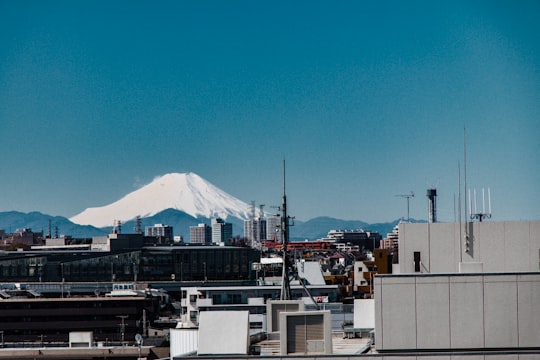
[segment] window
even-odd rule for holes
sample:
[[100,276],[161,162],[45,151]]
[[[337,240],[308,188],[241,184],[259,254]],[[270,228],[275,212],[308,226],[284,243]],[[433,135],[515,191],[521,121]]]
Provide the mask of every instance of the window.
[[241,294],[227,294],[227,303],[230,304],[240,304],[241,302]]
[[422,270],[420,269],[421,259],[420,252],[414,252],[413,257],[414,255],[414,272],[419,272]]

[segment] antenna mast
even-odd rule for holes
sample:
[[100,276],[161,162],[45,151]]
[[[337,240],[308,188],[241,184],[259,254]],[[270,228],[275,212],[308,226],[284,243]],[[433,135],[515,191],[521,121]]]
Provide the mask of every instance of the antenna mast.
[[469,215],[467,211],[467,162],[466,141],[466,127],[464,127],[464,188],[465,194],[464,199],[465,205],[464,203],[465,213],[465,233],[466,241],[468,241],[468,219]]
[[287,213],[286,202],[285,179],[285,160],[283,160],[283,187],[282,210],[281,226],[282,232],[282,255],[283,259],[282,276],[282,280],[280,296],[280,300],[290,300],[291,296],[289,276],[289,262],[287,254],[287,249],[289,233],[288,229],[289,223]]
[[396,195],[394,196],[406,198],[407,202],[407,220],[408,224],[410,221],[409,209],[410,210],[409,204],[410,198],[414,198],[414,194],[411,190],[411,193],[406,195]]
[[480,222],[487,218],[487,219],[491,218],[491,192],[489,187],[488,190],[488,211],[486,211],[485,206],[485,192],[483,187],[482,190],[482,211],[477,211],[477,198],[476,189],[474,189],[474,213],[472,210],[472,204],[470,192],[469,188],[469,209],[470,219],[473,220],[477,219]]

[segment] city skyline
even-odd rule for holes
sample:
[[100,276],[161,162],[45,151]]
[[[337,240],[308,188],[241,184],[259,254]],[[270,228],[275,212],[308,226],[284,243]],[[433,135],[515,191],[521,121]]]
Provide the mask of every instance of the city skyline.
[[88,208],[108,205],[166,173],[194,172],[243,202],[279,206],[282,194],[282,162],[285,158],[288,213],[302,221],[321,216],[375,223],[407,217],[407,204],[401,195],[416,194],[410,201],[410,218],[427,219],[427,188],[437,187],[437,218],[441,221],[454,221],[461,172],[461,191],[464,196],[464,127],[466,131],[468,189],[490,188],[494,220],[540,220],[540,166],[536,159],[540,154],[540,21],[540,4],[536,1],[430,1],[337,2],[164,1],[157,4],[149,1],[88,2],[0,0],[0,133],[2,137],[0,189],[0,211],[34,211],[70,217]]

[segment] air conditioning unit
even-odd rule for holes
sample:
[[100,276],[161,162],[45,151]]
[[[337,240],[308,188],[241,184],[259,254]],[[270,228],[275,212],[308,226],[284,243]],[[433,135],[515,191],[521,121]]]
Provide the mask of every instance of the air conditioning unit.
[[280,345],[281,355],[298,354],[332,354],[331,317],[330,311],[316,311],[282,312],[279,314],[280,320]]
[[278,332],[280,329],[279,320],[280,322],[279,314],[282,312],[289,312],[304,311],[305,305],[303,300],[267,300],[267,333]]

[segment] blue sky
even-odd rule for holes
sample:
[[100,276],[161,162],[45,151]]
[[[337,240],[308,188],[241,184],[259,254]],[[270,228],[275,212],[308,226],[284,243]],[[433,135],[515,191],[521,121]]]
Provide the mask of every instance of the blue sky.
[[470,188],[491,187],[493,220],[540,220],[540,1],[68,1],[0,1],[0,211],[39,211],[53,215],[73,216],[88,207],[107,205],[164,173],[193,171],[239,199],[272,206],[281,204],[282,159],[286,158],[289,213],[302,221],[321,215],[372,222],[386,222],[406,216],[406,200],[394,195],[416,193],[410,204],[410,217],[427,219],[426,189],[434,185],[438,190],[438,218],[443,221],[454,221],[454,200],[458,193],[458,162],[463,176],[463,134],[467,128],[467,181]]

